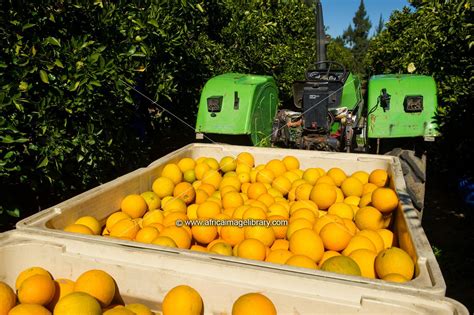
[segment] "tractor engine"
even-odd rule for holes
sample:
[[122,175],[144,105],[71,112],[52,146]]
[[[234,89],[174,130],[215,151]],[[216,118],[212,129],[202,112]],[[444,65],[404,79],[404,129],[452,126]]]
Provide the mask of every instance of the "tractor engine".
[[331,71],[332,62],[323,62],[329,64],[329,69],[307,71],[305,81],[295,81],[293,85],[293,93],[295,110],[284,109],[279,110],[274,120],[271,140],[273,145],[310,150],[333,151],[349,151],[352,143],[354,117],[347,107],[341,106],[344,85],[349,75],[345,70],[337,71]]

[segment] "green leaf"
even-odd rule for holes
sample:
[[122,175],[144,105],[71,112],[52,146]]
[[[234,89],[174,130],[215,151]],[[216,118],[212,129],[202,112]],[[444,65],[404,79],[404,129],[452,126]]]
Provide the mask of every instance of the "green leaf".
[[202,13],[204,13],[204,11],[201,5],[198,3],[197,5],[196,3],[196,8]]
[[47,166],[49,162],[48,157],[44,157],[42,161],[41,161],[37,167],[37,168],[41,168]]
[[46,44],[49,44],[60,47],[61,45],[59,41],[59,40],[54,37],[49,37],[44,40],[45,45]]
[[28,83],[24,81],[21,81],[18,88],[19,88],[19,90],[23,92],[26,91],[27,91],[28,87]]
[[154,19],[152,19],[147,22],[147,23],[151,25],[157,27],[155,28],[159,28],[158,22]]
[[25,30],[30,28],[36,25],[37,24],[33,24],[30,23],[26,24],[22,27],[22,31],[26,31]]
[[40,78],[43,83],[49,84],[49,81],[48,76],[46,72],[47,71],[41,70],[39,72]]
[[60,60],[58,59],[56,59],[54,63],[55,65],[61,68],[64,68],[64,66]]
[[13,217],[18,218],[20,217],[20,209],[18,208],[16,208],[12,210],[6,210],[7,214]]

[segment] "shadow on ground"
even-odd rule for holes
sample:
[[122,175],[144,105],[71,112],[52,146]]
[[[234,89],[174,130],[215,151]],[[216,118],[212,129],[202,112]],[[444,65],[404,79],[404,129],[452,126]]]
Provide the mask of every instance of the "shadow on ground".
[[474,268],[474,253],[473,249],[474,239],[474,217],[472,213],[474,209],[470,209],[464,204],[456,186],[440,175],[428,173],[425,201],[425,208],[423,216],[422,225],[436,255],[447,286],[446,296],[454,299],[460,302],[466,306],[471,313],[474,309]]

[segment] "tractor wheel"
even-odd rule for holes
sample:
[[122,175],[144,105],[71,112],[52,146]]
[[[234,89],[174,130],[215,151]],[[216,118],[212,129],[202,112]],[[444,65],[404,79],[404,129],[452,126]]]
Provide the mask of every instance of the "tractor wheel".
[[423,212],[425,191],[426,171],[426,155],[424,154],[420,157],[416,156],[414,151],[408,150],[404,150],[400,148],[396,148],[391,151],[384,154],[399,157],[408,193],[413,203],[414,207],[420,211],[420,218]]

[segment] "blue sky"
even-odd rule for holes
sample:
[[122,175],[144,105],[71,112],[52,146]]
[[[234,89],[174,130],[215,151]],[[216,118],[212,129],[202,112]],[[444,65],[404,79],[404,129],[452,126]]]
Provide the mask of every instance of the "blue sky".
[[[324,25],[329,28],[327,33],[333,37],[336,37],[342,34],[344,30],[348,27],[349,23],[352,23],[352,19],[360,4],[360,0],[321,0],[323,8]],[[372,34],[379,21],[380,13],[385,21],[387,21],[392,11],[396,10],[400,10],[405,6],[409,6],[408,0],[364,0],[367,13],[372,23],[372,28],[370,34]]]

